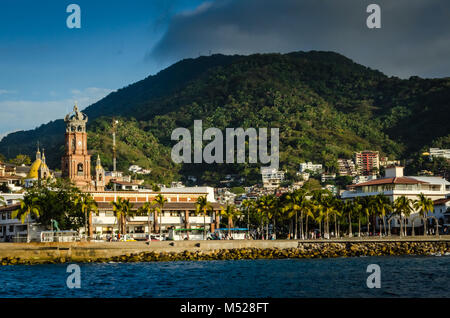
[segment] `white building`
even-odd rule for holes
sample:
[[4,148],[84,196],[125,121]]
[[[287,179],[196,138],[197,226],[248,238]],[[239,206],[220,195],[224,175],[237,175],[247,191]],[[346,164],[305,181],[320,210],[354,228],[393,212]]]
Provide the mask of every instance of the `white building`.
[[284,180],[285,172],[283,171],[279,171],[278,169],[269,167],[261,167],[261,173],[262,177],[263,187],[267,189],[275,189],[279,187],[282,181],[283,182]]
[[357,175],[357,171],[356,166],[353,160],[349,159],[338,159],[337,162],[338,162],[339,174],[341,176],[355,176]]
[[29,223],[30,235],[29,239],[33,241],[40,241],[40,232],[43,230],[36,223],[34,218],[30,217],[22,224],[21,220],[14,218],[11,216],[14,210],[18,209],[21,206],[13,201],[14,203],[0,208],[0,242],[27,242],[27,220]]
[[131,165],[128,170],[133,173],[140,174],[150,174],[151,172],[151,170],[147,169],[145,169],[137,165]]
[[[443,178],[439,177],[409,176],[403,176],[403,167],[391,167],[386,169],[386,177],[351,185],[349,190],[342,193],[342,199],[353,199],[357,197],[372,196],[383,194],[389,198],[392,203],[399,197],[404,196],[409,199],[416,200],[421,192],[427,197],[433,200],[444,199],[450,191],[450,183]],[[406,226],[411,227],[413,223],[411,220],[418,216],[418,212],[413,212],[410,216]],[[399,226],[398,220],[392,223],[393,228]],[[415,221],[414,226],[419,226],[420,219]]]
[[309,171],[315,173],[321,173],[322,169],[322,164],[315,164],[311,162],[306,162],[308,163],[300,163],[299,171],[301,172],[305,172]]
[[450,149],[431,148],[430,148],[430,150],[429,152],[431,157],[442,157],[448,159],[450,159]]
[[352,183],[356,184],[373,180],[377,179],[377,176],[375,175],[363,176],[365,175],[360,175],[358,176],[357,176],[352,179]]
[[321,175],[321,182],[323,183],[328,181],[332,181],[336,179],[336,174],[328,174],[324,173],[322,174]]

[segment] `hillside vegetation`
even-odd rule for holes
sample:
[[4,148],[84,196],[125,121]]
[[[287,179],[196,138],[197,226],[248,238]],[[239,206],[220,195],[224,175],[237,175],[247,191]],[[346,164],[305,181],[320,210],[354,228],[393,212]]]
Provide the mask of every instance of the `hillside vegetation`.
[[[258,54],[247,56],[235,56],[216,55],[183,60],[152,76],[116,91],[85,110],[90,120],[88,124],[89,136],[88,146],[93,154],[100,153],[105,167],[110,169],[112,164],[110,124],[112,116],[120,118],[118,137],[118,167],[124,171],[131,163],[152,169],[150,181],[165,182],[190,175],[197,176],[199,183],[215,184],[227,174],[241,173],[249,184],[259,180],[259,165],[241,164],[230,165],[174,164],[170,158],[171,148],[175,142],[170,140],[172,130],[178,127],[192,128],[194,120],[203,119],[203,128],[216,127],[223,130],[227,127],[280,127],[280,166],[292,173],[298,169],[298,164],[305,160],[323,163],[328,171],[335,170],[337,157],[350,158],[354,151],[367,149],[378,150],[384,155],[398,159],[407,158],[431,145],[448,146],[450,139],[450,79],[423,79],[415,77],[406,80],[386,76],[380,72],[360,65],[337,53],[312,51],[286,54]],[[46,147],[47,160],[51,168],[59,168],[63,150],[64,122],[58,120],[41,126],[34,130],[18,132],[6,136],[0,143],[0,153],[13,158],[20,153],[34,155],[37,141]]]

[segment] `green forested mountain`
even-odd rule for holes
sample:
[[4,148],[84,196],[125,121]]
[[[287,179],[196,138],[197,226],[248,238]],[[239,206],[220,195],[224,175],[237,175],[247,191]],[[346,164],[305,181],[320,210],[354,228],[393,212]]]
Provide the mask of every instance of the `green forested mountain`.
[[[259,165],[204,165],[200,164],[176,165],[170,159],[170,149],[175,142],[170,140],[172,130],[178,127],[192,128],[195,119],[203,119],[203,129],[213,126],[222,129],[229,127],[280,127],[281,166],[291,172],[298,170],[298,164],[304,160],[320,162],[331,171],[336,168],[336,158],[341,157],[350,158],[354,151],[367,149],[378,150],[384,155],[399,159],[406,158],[431,145],[450,146],[450,79],[423,79],[415,77],[406,80],[386,76],[380,72],[360,65],[337,53],[312,51],[286,54],[258,54],[247,56],[236,56],[215,55],[183,60],[156,74],[112,93],[83,111],[89,116],[89,147],[93,154],[99,153],[106,167],[111,166],[111,116],[120,117],[118,136],[118,166],[124,170],[133,163],[152,169],[151,180],[163,182],[189,175],[197,176],[200,182],[215,183],[228,173],[242,173],[249,183],[259,180]],[[0,152],[12,158],[19,153],[33,155],[38,141],[46,148],[47,160],[51,168],[59,168],[63,148],[64,122],[57,120],[30,131],[11,133],[0,142]]]

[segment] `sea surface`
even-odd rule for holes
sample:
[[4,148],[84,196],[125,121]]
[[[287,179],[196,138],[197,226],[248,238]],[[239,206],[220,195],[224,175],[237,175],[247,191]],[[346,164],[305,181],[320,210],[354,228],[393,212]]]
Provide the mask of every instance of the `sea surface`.
[[[67,288],[67,279],[72,274],[67,272],[67,264],[47,265],[20,265],[0,267],[0,297],[195,297],[287,297],[291,298],[316,297],[450,297],[450,256],[435,256],[419,257],[413,256],[395,257],[374,257],[313,259],[254,260],[129,263],[98,263],[80,264],[80,288]],[[381,288],[367,288],[366,281],[370,273],[366,273],[368,264],[376,264],[380,266],[381,274]]]

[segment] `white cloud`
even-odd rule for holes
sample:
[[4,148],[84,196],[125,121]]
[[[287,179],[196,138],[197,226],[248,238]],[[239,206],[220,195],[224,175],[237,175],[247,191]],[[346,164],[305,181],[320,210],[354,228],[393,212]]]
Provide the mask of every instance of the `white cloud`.
[[18,92],[14,90],[12,90],[0,89],[0,95],[12,94],[16,94]]
[[8,100],[0,101],[0,137],[7,132],[31,129],[52,120],[63,118],[67,113],[71,111],[74,104],[76,101],[80,109],[83,109],[104,97],[114,90],[103,88],[90,87],[81,90],[77,89],[71,90],[69,97],[61,100],[47,100],[43,101],[23,100]]

